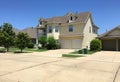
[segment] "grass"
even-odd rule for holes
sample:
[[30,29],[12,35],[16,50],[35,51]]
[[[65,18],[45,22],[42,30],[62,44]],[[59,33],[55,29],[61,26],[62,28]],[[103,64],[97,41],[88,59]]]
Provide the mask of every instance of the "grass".
[[[79,57],[85,57],[85,55],[81,55],[79,54],[84,54],[84,49],[81,50],[79,51],[80,50],[72,52],[68,54],[62,54],[62,57],[64,57],[74,58]],[[89,49],[86,55],[90,55],[97,52],[98,51],[91,51]]]
[[0,48],[0,53],[5,53],[6,51],[6,49],[4,48]]
[[[25,48],[24,50],[23,48],[23,53],[38,52],[48,51],[46,50],[48,49],[44,49],[32,48]],[[20,50],[20,49],[13,47],[12,46],[9,50],[9,52],[20,53],[21,53]]]
[[85,57],[83,55],[79,55],[71,54],[62,54],[62,57],[68,57],[72,58],[81,57]]
[[[69,54],[84,54],[84,50],[81,50],[81,52],[77,51],[72,52]],[[87,54],[90,55],[97,52],[98,51],[94,51],[88,50]]]

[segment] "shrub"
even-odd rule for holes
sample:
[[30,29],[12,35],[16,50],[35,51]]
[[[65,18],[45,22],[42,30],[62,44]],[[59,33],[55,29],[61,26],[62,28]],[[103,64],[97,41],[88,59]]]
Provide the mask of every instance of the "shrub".
[[54,37],[51,36],[51,38],[50,36],[47,40],[47,46],[46,44],[47,49],[56,49],[60,48],[60,44],[58,43],[57,42],[54,38]]
[[52,37],[48,37],[47,42],[47,47],[46,45],[47,49],[55,49],[56,43],[56,39],[55,41],[54,37],[50,36]]
[[38,42],[43,46],[41,47],[45,47],[47,42],[47,37],[43,35],[44,36],[40,36],[38,40]]
[[98,39],[93,39],[90,43],[90,50],[95,51],[100,51],[102,47],[101,41]]
[[29,48],[34,48],[34,43],[30,41],[27,46]]

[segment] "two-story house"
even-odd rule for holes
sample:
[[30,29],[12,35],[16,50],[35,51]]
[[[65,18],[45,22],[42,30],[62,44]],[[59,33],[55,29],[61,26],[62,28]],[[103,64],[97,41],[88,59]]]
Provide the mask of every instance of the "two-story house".
[[76,13],[78,14],[73,13],[69,13],[63,16],[57,17],[48,18],[46,19],[40,18],[39,23],[39,25],[37,27],[37,33],[38,35],[36,36],[40,36],[41,34],[41,33],[39,34],[38,30],[42,30],[42,35],[46,35],[47,37],[52,36],[60,42],[61,48],[68,49],[76,49],[89,48],[90,46],[90,41],[94,39],[96,37],[97,37],[98,28],[93,22],[92,17],[90,12],[85,12],[81,13]]

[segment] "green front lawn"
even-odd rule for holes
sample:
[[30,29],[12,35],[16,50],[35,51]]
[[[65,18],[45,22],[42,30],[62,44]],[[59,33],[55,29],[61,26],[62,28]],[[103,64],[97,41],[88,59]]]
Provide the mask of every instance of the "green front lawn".
[[[84,54],[84,50],[78,51],[80,50],[69,53],[71,54]],[[88,50],[87,54],[90,55],[97,52],[98,51],[94,51]]]
[[70,54],[62,54],[62,57],[68,57],[73,58],[80,57],[84,57],[84,55],[80,55]]
[[[47,51],[47,49],[40,48],[42,49],[34,48],[26,48],[23,50],[23,54],[24,53],[37,52]],[[10,47],[12,48],[9,48],[9,52],[20,53],[20,49],[14,47]],[[0,48],[0,50],[1,52],[7,50],[4,48]]]
[[[68,54],[62,54],[62,57],[68,57],[72,58],[81,57],[85,57],[85,55],[91,55],[92,54],[98,52],[96,51],[92,51],[88,50],[87,53],[88,54],[84,54],[84,49],[81,50],[79,51],[80,50],[72,52]],[[81,56],[81,54],[82,54],[82,55]]]

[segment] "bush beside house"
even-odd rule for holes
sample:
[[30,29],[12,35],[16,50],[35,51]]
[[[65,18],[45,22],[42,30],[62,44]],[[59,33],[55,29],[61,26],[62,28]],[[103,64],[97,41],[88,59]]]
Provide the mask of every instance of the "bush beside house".
[[93,39],[90,43],[90,50],[93,51],[100,51],[102,48],[102,44],[100,40],[98,39]]
[[34,48],[34,43],[31,41],[30,41],[27,46],[29,48]]
[[38,41],[42,46],[43,49],[46,45],[47,43],[47,37],[44,35],[38,38]]
[[39,37],[39,42],[42,46],[42,48],[53,49],[59,49],[60,48],[60,44],[56,41],[58,40],[55,40],[53,36],[51,36],[47,38],[47,37],[43,35],[44,36]]

